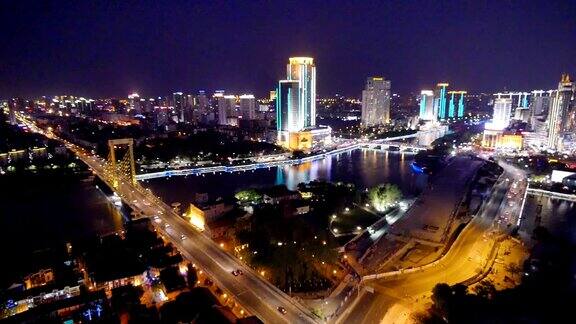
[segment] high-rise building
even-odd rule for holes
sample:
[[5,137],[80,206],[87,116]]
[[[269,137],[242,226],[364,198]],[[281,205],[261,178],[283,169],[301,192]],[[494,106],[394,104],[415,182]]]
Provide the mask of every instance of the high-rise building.
[[140,101],[140,97],[138,93],[133,93],[128,96],[129,102],[129,109],[131,113],[136,114],[141,113]]
[[576,84],[570,80],[570,76],[564,73],[561,78],[558,89],[552,96],[552,101],[548,116],[548,147],[557,150],[562,150],[562,139],[566,132],[567,133],[576,131],[576,121],[574,99],[576,88]]
[[434,92],[434,115],[440,120],[445,120],[447,116],[446,115],[446,93],[447,87],[450,85],[447,83],[438,83],[436,88]]
[[216,91],[213,96],[213,104],[215,109],[213,109],[217,112],[218,116],[218,125],[227,125],[227,119],[228,115],[227,110],[226,101],[224,97],[224,91]]
[[299,124],[299,111],[298,107],[299,99],[299,81],[295,80],[280,80],[277,91],[276,104],[276,117],[278,136],[278,141],[281,143],[287,143],[289,140],[289,132],[296,132],[302,129]]
[[225,95],[224,98],[224,102],[225,104],[228,117],[237,117],[238,113],[236,107],[237,97],[234,95]]
[[252,120],[256,119],[256,104],[254,95],[249,94],[246,94],[239,96],[240,104],[240,110],[242,117],[242,119],[248,120]]
[[422,120],[426,120],[430,121],[432,120],[436,120],[437,118],[434,113],[434,92],[431,90],[421,90],[420,103],[419,118]]
[[[462,118],[464,114],[465,102],[464,95],[468,92],[464,91],[449,91],[450,99],[448,107],[448,118]],[[458,101],[458,103],[455,102]]]
[[362,91],[362,113],[361,120],[363,126],[374,126],[389,123],[390,119],[390,108],[391,92],[390,94],[391,84],[390,80],[386,80],[382,77],[369,77],[366,82],[365,90]]
[[181,92],[174,92],[173,95],[173,102],[174,110],[175,114],[177,117],[178,122],[184,122],[184,100],[183,93]]
[[490,127],[492,129],[497,129],[501,130],[509,126],[510,121],[511,117],[512,105],[512,99],[508,98],[495,98],[492,124],[491,122]]
[[287,79],[292,80],[299,81],[299,100],[298,105],[294,107],[298,109],[298,126],[301,129],[308,127],[315,126],[316,110],[316,68],[312,58],[308,57],[291,57],[287,66]]
[[331,142],[331,129],[328,127],[316,127],[316,73],[313,58],[305,57],[295,57],[289,59],[289,63],[287,67],[287,80],[280,80],[276,92],[276,105],[277,139],[279,144],[291,149],[306,150],[311,150],[322,146]]
[[539,90],[535,90],[531,92],[532,99],[529,106],[532,117],[544,115],[547,116],[549,109],[551,101],[551,94],[555,91],[549,90],[550,91]]
[[277,111],[277,126],[279,134],[283,132],[297,132],[302,130],[307,127],[315,126],[316,84],[316,70],[313,62],[313,58],[303,57],[294,57],[289,59],[289,63],[287,66],[287,80],[281,80],[276,91]]

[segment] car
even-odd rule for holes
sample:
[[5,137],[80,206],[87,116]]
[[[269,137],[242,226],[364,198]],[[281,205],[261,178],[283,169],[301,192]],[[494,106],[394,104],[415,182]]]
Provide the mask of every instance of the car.
[[242,270],[238,269],[237,270],[233,270],[231,273],[235,276],[243,275],[243,274]]
[[170,224],[166,223],[165,226],[165,228],[169,228],[170,226]]
[[287,313],[286,309],[284,307],[280,306],[278,306],[277,309],[280,313],[285,314]]
[[185,240],[187,238],[183,233],[181,236],[181,240]]

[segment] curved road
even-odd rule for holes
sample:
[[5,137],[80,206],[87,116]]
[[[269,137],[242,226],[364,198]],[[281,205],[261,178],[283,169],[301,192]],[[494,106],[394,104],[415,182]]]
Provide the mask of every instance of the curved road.
[[375,323],[395,321],[408,318],[408,314],[404,306],[417,303],[419,296],[430,293],[433,287],[438,283],[444,282],[451,285],[463,282],[479,274],[482,268],[489,260],[489,256],[496,237],[495,232],[491,227],[496,217],[505,205],[505,198],[511,183],[504,178],[512,178],[513,174],[506,170],[495,187],[493,193],[480,214],[470,222],[458,237],[446,255],[434,266],[426,267],[421,271],[403,274],[381,279],[372,280],[364,283],[374,289],[374,293],[362,292],[351,308],[338,322],[343,323]]

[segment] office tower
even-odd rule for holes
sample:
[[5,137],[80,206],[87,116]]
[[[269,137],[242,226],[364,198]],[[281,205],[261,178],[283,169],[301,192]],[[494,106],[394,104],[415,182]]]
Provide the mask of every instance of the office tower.
[[129,109],[131,113],[137,114],[141,113],[140,100],[139,94],[137,93],[133,93],[128,96],[129,102]]
[[228,115],[227,110],[226,101],[224,97],[224,91],[216,91],[213,96],[213,104],[218,115],[218,125],[226,125],[227,123],[227,119]]
[[278,144],[291,149],[307,151],[317,149],[321,149],[331,142],[331,128],[324,126],[317,127],[315,122],[316,114],[316,85],[315,66],[312,58],[304,57],[290,58],[287,67],[287,80],[280,80],[276,92],[276,111]]
[[299,131],[303,128],[300,122],[298,105],[299,101],[299,90],[300,82],[296,80],[280,80],[277,91],[276,104],[276,118],[279,142],[287,142],[289,139],[289,132],[295,132]]
[[236,107],[237,97],[234,95],[225,95],[224,97],[225,101],[226,109],[228,116],[229,117],[237,117],[238,113]]
[[455,96],[455,92],[451,91],[449,92],[448,92],[450,96],[449,106],[448,113],[448,118],[454,118],[455,116],[455,102],[454,104]]
[[248,94],[244,94],[239,97],[240,103],[240,112],[242,116],[242,119],[248,120],[252,120],[256,119],[255,104],[255,99],[254,95]]
[[[464,91],[449,91],[448,94],[450,95],[450,99],[448,107],[448,118],[462,118],[464,114],[464,95],[468,92]],[[456,102],[458,99],[458,103],[456,107]]]
[[496,99],[501,98],[507,98],[511,99],[513,109],[520,108],[525,108],[529,107],[529,103],[530,101],[529,99],[530,93],[526,92],[502,92],[494,94],[494,95]]
[[181,92],[174,92],[173,95],[173,104],[175,115],[177,116],[177,120],[180,122],[184,122],[184,102],[183,93]]
[[316,108],[316,69],[312,58],[308,57],[291,57],[287,66],[287,80],[299,81],[299,102],[293,107],[299,110],[298,117],[299,119],[298,124],[301,130],[305,127],[315,126]]
[[503,129],[509,126],[511,117],[512,103],[512,99],[508,98],[497,98],[495,101],[494,106],[492,126],[496,129]]
[[460,93],[460,97],[458,105],[458,112],[457,116],[458,118],[462,118],[464,117],[465,105],[465,100],[464,95],[468,92],[464,91],[461,91]]
[[443,120],[446,119],[446,88],[450,85],[447,83],[438,83],[435,91],[434,92],[434,115],[436,115],[439,120]]
[[531,92],[532,99],[529,106],[531,112],[531,116],[538,116],[545,115],[547,116],[549,109],[551,101],[551,94],[555,91],[551,90],[547,91],[541,90],[535,90]]
[[437,118],[434,113],[434,92],[431,90],[421,90],[420,104],[419,117],[422,120],[436,120]]
[[391,82],[381,77],[369,77],[366,82],[365,90],[362,91],[362,115],[361,120],[363,126],[374,126],[389,123],[390,119],[390,105],[391,93],[390,95]]
[[201,90],[198,92],[197,99],[197,103],[198,109],[200,112],[201,113],[207,113],[209,109],[209,100],[207,96],[206,95],[205,91]]
[[557,90],[552,96],[552,101],[548,116],[548,147],[552,149],[558,150],[562,149],[562,138],[565,133],[576,131],[576,116],[574,116],[574,106],[573,102],[576,89],[575,83],[571,81],[569,75],[563,74]]

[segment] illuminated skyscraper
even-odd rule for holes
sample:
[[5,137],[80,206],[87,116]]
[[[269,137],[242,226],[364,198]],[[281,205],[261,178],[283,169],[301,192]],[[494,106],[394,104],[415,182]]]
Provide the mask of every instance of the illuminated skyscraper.
[[[466,91],[450,91],[447,93],[451,96],[450,97],[448,112],[448,118],[462,118],[464,114],[464,96],[466,93]],[[458,106],[456,106],[456,100],[458,100]],[[460,96],[457,98],[458,94]]]
[[374,126],[389,123],[390,119],[390,102],[391,96],[390,94],[391,82],[381,77],[369,77],[366,82],[365,90],[362,91],[362,124],[365,126]]
[[458,112],[457,117],[459,118],[463,118],[464,114],[465,106],[465,100],[464,95],[468,92],[464,91],[461,91],[460,93],[460,97],[458,107]]
[[499,98],[495,99],[493,115],[493,120],[490,128],[497,129],[503,129],[509,126],[510,121],[511,117],[512,105],[512,99],[508,98]]
[[252,120],[256,119],[255,106],[255,99],[254,95],[248,94],[244,94],[239,97],[240,101],[240,112],[242,116],[242,119],[247,120]]
[[129,109],[131,113],[136,114],[141,113],[140,100],[139,94],[137,93],[133,93],[128,96],[129,102]]
[[576,124],[575,107],[573,102],[576,90],[576,84],[570,80],[569,75],[565,74],[562,77],[557,90],[552,96],[552,101],[548,116],[548,147],[554,149],[558,150],[562,149],[562,138],[565,133],[572,133],[576,131]]
[[178,122],[184,122],[184,100],[183,93],[181,92],[174,92],[173,95],[173,101],[174,111],[178,119]]
[[276,112],[277,116],[276,120],[277,124],[278,138],[279,142],[287,142],[289,139],[289,132],[294,131],[299,131],[298,125],[299,117],[299,110],[295,108],[298,106],[299,98],[299,82],[294,80],[280,80],[277,88],[276,107]]
[[306,128],[315,126],[316,108],[316,69],[312,58],[306,57],[294,57],[289,59],[289,63],[287,66],[287,80],[280,80],[276,92],[276,103],[277,123],[278,141],[285,144],[289,142],[289,134],[302,131]]
[[438,83],[435,91],[434,92],[434,113],[440,121],[446,119],[446,88],[450,85],[447,83]]
[[434,92],[431,90],[421,90],[420,104],[419,117],[422,120],[436,120],[437,118],[434,113]]
[[299,98],[298,105],[294,107],[298,110],[298,130],[308,127],[315,126],[316,108],[316,68],[313,61],[313,58],[307,57],[291,57],[287,66],[287,80],[292,80],[299,81]]
[[218,116],[218,125],[227,125],[227,119],[228,115],[226,107],[226,101],[224,97],[224,91],[216,91],[213,96],[213,105]]

